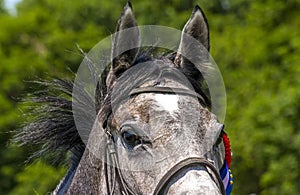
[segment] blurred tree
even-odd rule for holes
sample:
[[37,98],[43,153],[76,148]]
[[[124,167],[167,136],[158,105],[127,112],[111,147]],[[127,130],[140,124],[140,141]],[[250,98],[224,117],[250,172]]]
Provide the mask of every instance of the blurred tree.
[[0,0],[0,15],[4,13],[6,13],[6,11],[4,7],[4,1],[2,0]]
[[[72,75],[67,66],[75,73],[83,57],[78,50],[76,44],[78,43],[83,50],[89,50],[102,38],[114,31],[116,21],[123,5],[119,4],[119,9],[116,8],[117,1],[99,5],[99,1],[72,2],[55,0],[25,0],[17,5],[17,15],[0,14],[0,83],[0,129],[1,133],[0,140],[1,147],[0,152],[1,156],[0,165],[0,194],[8,194],[10,191],[17,192],[26,185],[28,189],[25,194],[32,194],[32,189],[38,187],[32,185],[38,183],[48,183],[43,187],[38,189],[38,193],[43,194],[52,190],[63,176],[61,172],[57,172],[55,178],[49,170],[49,176],[43,178],[38,174],[25,177],[24,175],[29,173],[24,167],[24,162],[29,155],[33,152],[35,147],[27,147],[19,148],[10,144],[7,148],[8,142],[12,135],[11,131],[19,127],[24,120],[22,114],[31,111],[21,104],[17,103],[27,93],[33,92],[38,89],[27,81],[55,76],[64,78]],[[114,9],[116,13],[109,11]],[[39,166],[35,164],[30,167]],[[19,175],[23,175],[21,180]]]
[[290,1],[266,1],[262,2],[254,1],[243,1],[243,3],[231,1],[233,7],[229,8],[227,12],[210,20],[212,25],[217,24],[218,32],[213,32],[213,55],[222,70],[227,88],[228,105],[226,125],[230,132],[233,144],[234,159],[233,164],[236,184],[233,191],[237,194],[298,194],[300,190],[299,182],[300,178],[300,170],[298,165],[300,161],[299,144],[299,106],[300,92],[299,65],[300,35],[299,31],[300,19],[298,12],[300,6],[299,1],[294,0]]
[[50,193],[52,189],[56,188],[56,183],[52,182],[59,180],[65,171],[65,169],[61,168],[55,168],[40,161],[38,162],[33,164],[27,167],[24,171],[17,174],[16,177],[18,184],[10,193],[12,195],[23,194],[21,195],[42,194]]

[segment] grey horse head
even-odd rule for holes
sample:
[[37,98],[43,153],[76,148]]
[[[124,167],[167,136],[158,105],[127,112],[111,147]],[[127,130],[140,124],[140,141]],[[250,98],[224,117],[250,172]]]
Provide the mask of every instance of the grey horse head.
[[[71,127],[63,134],[62,125],[50,125],[54,133],[41,136],[35,136],[40,142],[47,141],[47,136],[52,137],[56,144],[64,143],[64,149],[72,151],[73,163],[67,174],[52,194],[225,194],[224,186],[219,171],[224,164],[225,154],[224,145],[221,138],[223,126],[210,110],[211,103],[209,95],[203,87],[204,80],[202,74],[193,62],[197,62],[202,70],[209,69],[209,32],[207,20],[199,6],[195,7],[191,16],[183,28],[180,42],[177,52],[171,53],[157,57],[152,53],[152,49],[142,52],[140,35],[132,9],[130,2],[125,7],[119,19],[117,26],[117,33],[113,40],[111,67],[103,74],[97,88],[97,116],[88,136],[88,142],[84,144],[80,139],[70,114],[67,118]],[[49,123],[45,129],[51,124],[54,118],[58,120],[60,115],[46,116],[44,121],[39,121],[27,127],[27,133],[19,133],[17,137],[18,141],[28,142],[32,141],[32,136],[27,135],[30,129],[34,133],[36,128],[41,128],[45,121]],[[60,80],[53,85],[70,95],[72,85]],[[58,107],[57,111],[72,109],[64,104],[50,104],[50,107]],[[60,147],[49,143],[47,149],[54,150]],[[61,98],[53,98],[52,102],[62,102]],[[132,48],[123,52],[122,48],[126,46]],[[189,36],[198,43],[189,42]],[[45,99],[36,102],[49,101]],[[129,29],[131,33],[124,33]],[[66,144],[67,138],[71,142]],[[42,133],[36,131],[36,135]]]
[[[191,17],[184,27],[182,36],[178,51],[172,57],[148,58],[144,60],[139,56],[140,36],[132,10],[131,5],[127,4],[122,13],[117,26],[117,34],[114,38],[112,52],[112,63],[106,81],[106,96],[100,108],[88,142],[88,146],[77,169],[67,192],[70,194],[83,193],[103,194],[107,193],[120,194],[221,194],[223,186],[219,183],[213,170],[220,169],[223,163],[219,157],[219,152],[213,151],[213,147],[223,127],[218,121],[216,116],[209,111],[209,98],[201,91],[195,90],[202,81],[201,73],[190,61],[197,61],[204,64],[208,59],[208,53],[203,52],[198,56],[188,56],[183,54],[192,54],[194,49],[201,49],[209,52],[209,31],[206,19],[201,9],[196,5]],[[190,36],[201,43],[201,48],[193,46],[185,36]],[[131,49],[121,53],[121,48],[129,45]],[[131,33],[121,33],[127,29],[131,29]],[[101,152],[106,147],[110,147],[108,152]],[[99,159],[106,155],[105,162]],[[103,105],[111,104],[109,109]]]

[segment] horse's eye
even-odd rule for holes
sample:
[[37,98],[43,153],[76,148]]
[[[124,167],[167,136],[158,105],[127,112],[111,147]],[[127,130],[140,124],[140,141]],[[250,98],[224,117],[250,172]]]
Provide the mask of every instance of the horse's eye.
[[140,137],[132,130],[127,130],[122,133],[122,138],[125,145],[130,149],[132,149],[137,145],[141,143]]

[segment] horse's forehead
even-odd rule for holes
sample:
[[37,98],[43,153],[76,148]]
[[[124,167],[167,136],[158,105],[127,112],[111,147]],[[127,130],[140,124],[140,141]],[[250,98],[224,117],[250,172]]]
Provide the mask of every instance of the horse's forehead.
[[161,121],[163,119],[170,121],[176,122],[180,122],[180,117],[186,113],[189,115],[194,115],[190,113],[198,112],[195,116],[200,113],[201,106],[197,99],[193,97],[174,94],[148,93],[142,93],[130,99],[119,107],[114,114],[114,123],[118,126],[125,122],[127,120],[138,120],[144,123],[151,123],[153,124],[160,121],[165,123],[167,121]]
[[129,113],[137,117],[141,117],[142,121],[148,123],[151,117],[161,116],[162,115],[166,116],[170,116],[179,112],[179,97],[175,94],[170,94],[150,93],[144,93],[146,94],[142,94],[138,95],[136,98],[131,99],[128,103]]

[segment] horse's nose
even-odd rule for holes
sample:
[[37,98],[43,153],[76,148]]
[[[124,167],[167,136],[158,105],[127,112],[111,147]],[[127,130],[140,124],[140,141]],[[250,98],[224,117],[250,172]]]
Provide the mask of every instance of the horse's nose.
[[166,189],[164,194],[173,195],[217,195],[221,194],[221,193],[216,184],[212,179],[208,172],[204,169],[203,168],[197,169],[187,170],[183,171],[177,175],[172,179],[168,185],[168,188]]

